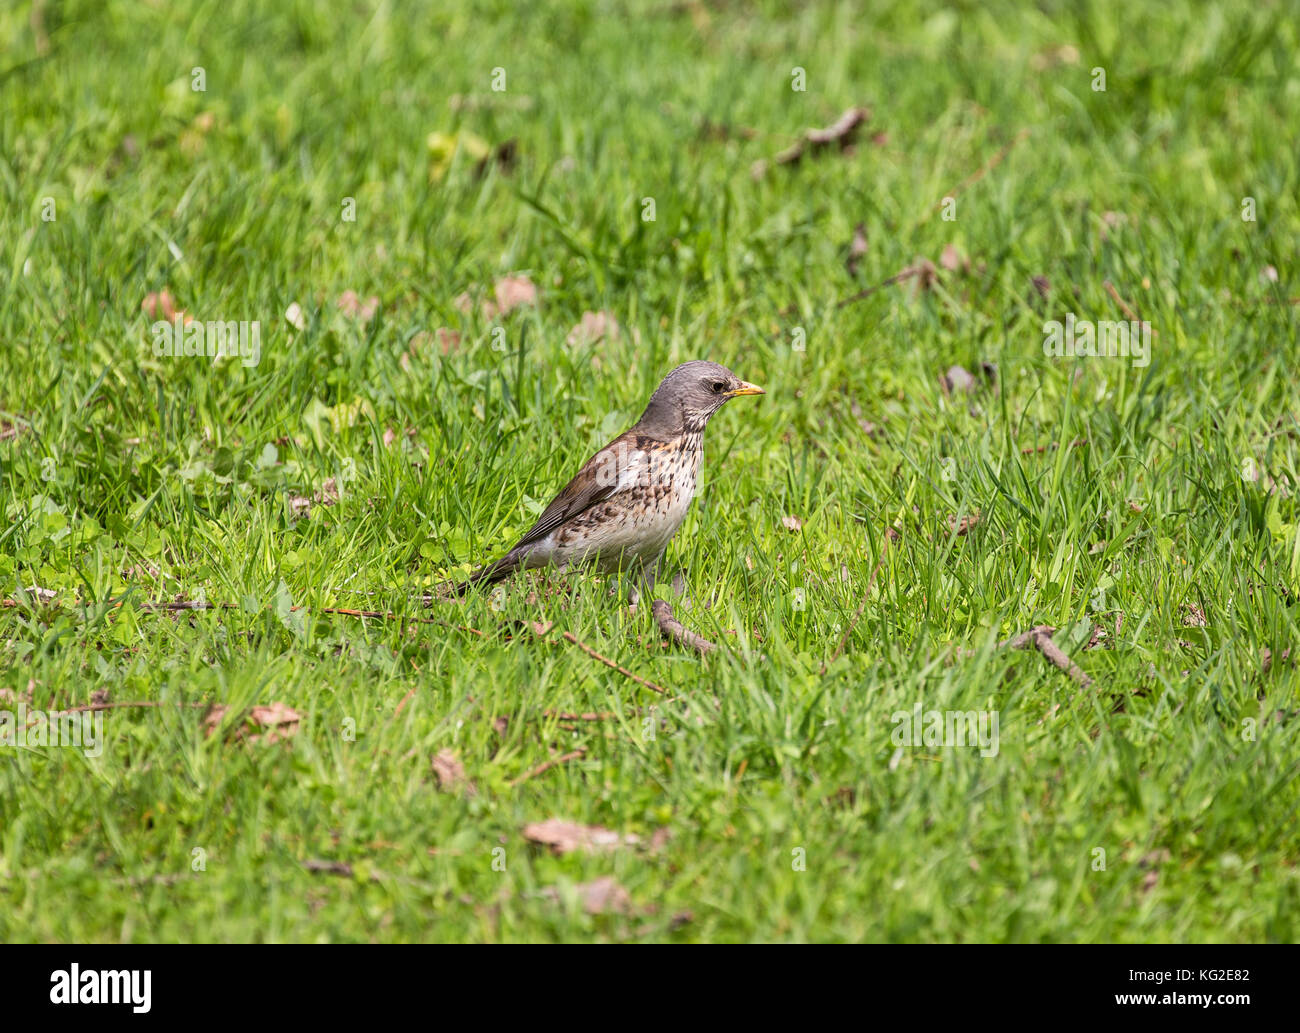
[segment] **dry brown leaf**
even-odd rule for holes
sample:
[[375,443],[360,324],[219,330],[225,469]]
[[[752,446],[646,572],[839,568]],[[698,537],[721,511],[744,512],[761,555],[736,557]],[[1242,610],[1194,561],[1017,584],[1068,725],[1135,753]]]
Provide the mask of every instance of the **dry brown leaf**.
[[1186,607],[1187,611],[1182,622],[1184,626],[1191,627],[1202,627],[1207,626],[1208,622],[1204,611],[1199,607],[1188,603]]
[[328,507],[334,505],[339,501],[340,495],[336,479],[331,477],[326,479],[321,486],[310,498],[303,496],[290,496],[288,501],[291,513],[295,520],[309,516],[313,506],[317,504]]
[[951,395],[959,391],[969,393],[976,389],[977,383],[973,375],[960,366],[953,365],[941,379],[940,383],[945,395]]
[[580,849],[590,852],[612,851],[622,846],[636,846],[639,842],[639,837],[632,835],[622,835],[599,826],[586,826],[554,818],[524,826],[523,835],[531,842],[548,847],[558,856]]
[[[265,741],[269,745],[290,738],[296,734],[301,719],[299,713],[280,701],[266,705],[255,706],[249,711],[240,727],[234,730],[232,738],[237,741],[244,739],[250,726],[265,730],[263,734],[256,734],[247,737],[249,742]],[[228,710],[224,704],[214,704],[206,711],[203,723],[205,737],[211,735],[220,725]]]
[[970,529],[978,524],[980,517],[979,511],[975,511],[962,516],[959,520],[956,514],[950,514],[947,519],[951,532],[958,536],[965,536]]
[[859,127],[871,117],[870,109],[863,107],[853,107],[845,111],[835,123],[827,128],[806,130],[801,137],[794,145],[777,155],[774,160],[778,164],[797,164],[807,152],[814,154],[833,144],[837,145],[841,151],[846,151],[851,145]]
[[612,314],[603,310],[599,312],[584,311],[580,321],[569,333],[565,342],[571,346],[592,343],[605,339],[611,342],[617,341],[620,336],[620,327]]
[[151,319],[173,323],[179,315],[185,325],[189,325],[194,319],[184,311],[176,308],[174,300],[168,289],[158,292],[151,292],[146,295],[141,304],[142,311]]
[[364,325],[370,322],[376,313],[379,305],[379,299],[375,296],[369,296],[363,301],[354,290],[347,290],[339,296],[336,304],[340,312],[347,317],[354,319]]
[[[536,304],[538,296],[537,288],[527,276],[522,275],[509,275],[497,281],[494,287],[494,299],[485,299],[479,307],[483,320],[491,320],[504,315],[522,306]],[[474,302],[470,292],[463,292],[454,300],[454,306],[463,313],[469,315],[473,310]]]
[[944,247],[939,263],[942,268],[948,271],[968,271],[970,267],[970,262],[953,244],[949,243]]
[[475,785],[468,777],[464,767],[453,750],[445,749],[438,752],[432,759],[432,769],[441,791],[452,793],[464,792],[468,795],[475,795],[477,791]]
[[497,312],[503,315],[521,306],[535,304],[538,296],[537,288],[527,276],[506,276],[497,282],[494,289]]
[[1080,54],[1077,48],[1070,44],[1053,44],[1035,53],[1030,59],[1030,64],[1033,69],[1040,71],[1059,65],[1078,65],[1080,58]]
[[846,269],[851,277],[856,277],[858,267],[861,257],[867,253],[869,247],[863,223],[859,222],[855,228],[849,251],[849,255],[846,261]]
[[258,727],[266,730],[264,735],[253,735],[249,741],[263,740],[270,744],[289,738],[296,734],[300,720],[300,714],[282,702],[274,702],[266,706],[256,706],[250,711],[248,721]]
[[[612,876],[605,876],[588,883],[577,884],[573,887],[586,914],[595,915],[612,912],[625,914],[631,910],[631,898],[625,889]],[[557,902],[564,899],[559,887],[546,887],[541,892],[543,897]]]
[[481,158],[477,161],[474,167],[474,174],[476,178],[482,178],[492,166],[499,167],[504,175],[512,174],[517,164],[518,152],[518,144],[517,139],[511,138],[493,147]]

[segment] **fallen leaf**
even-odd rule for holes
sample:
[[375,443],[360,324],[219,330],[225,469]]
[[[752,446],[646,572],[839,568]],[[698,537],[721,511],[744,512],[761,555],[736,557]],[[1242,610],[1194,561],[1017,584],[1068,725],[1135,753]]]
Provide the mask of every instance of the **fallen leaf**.
[[369,296],[363,302],[355,291],[347,290],[340,295],[336,303],[339,310],[343,315],[356,320],[364,325],[372,320],[378,308],[379,300],[376,296]]
[[498,314],[504,315],[521,306],[535,304],[538,296],[537,288],[527,276],[506,276],[496,283],[494,290]]
[[859,222],[855,227],[854,233],[849,249],[849,254],[845,264],[850,277],[856,277],[859,263],[862,256],[867,253],[869,247],[863,223]]
[[267,706],[256,706],[250,711],[248,721],[260,728],[266,729],[265,735],[253,735],[249,741],[258,741],[263,738],[269,745],[296,735],[301,716],[294,710],[282,702],[275,702]]
[[[494,299],[485,299],[479,307],[483,320],[491,320],[508,313],[521,306],[535,304],[538,296],[537,288],[526,275],[510,275],[498,280],[494,287]],[[474,301],[470,292],[466,291],[457,296],[453,305],[461,312],[468,315],[473,311]]]
[[604,311],[596,312],[584,311],[580,321],[569,333],[565,342],[571,346],[592,343],[605,339],[614,342],[620,338],[620,327],[611,313]]
[[468,777],[464,767],[452,749],[442,749],[432,759],[432,769],[441,791],[452,793],[464,792],[468,795],[475,795],[477,791],[473,783]]
[[1182,622],[1183,626],[1192,627],[1202,627],[1207,626],[1208,622],[1204,611],[1199,607],[1191,604],[1187,604],[1186,608],[1188,612],[1184,617]]
[[962,536],[966,535],[969,529],[977,525],[981,515],[976,511],[962,516],[959,520],[956,514],[950,514],[947,519],[949,526],[951,532],[958,536]]
[[[612,876],[605,876],[588,883],[577,884],[573,887],[585,912],[594,915],[612,912],[625,914],[631,910],[631,898],[625,889]],[[559,887],[546,887],[540,892],[543,897],[558,902],[564,898]]]
[[1079,64],[1080,54],[1077,48],[1069,44],[1055,44],[1045,48],[1032,56],[1030,60],[1031,67],[1039,71],[1059,65],[1066,65],[1073,66]]
[[[247,739],[251,742],[264,741],[270,744],[295,736],[301,717],[295,710],[280,702],[273,702],[272,704],[255,706],[249,711],[240,727],[234,730],[233,740],[244,740],[249,726],[266,730],[264,734],[253,735]],[[204,735],[208,736],[220,726],[228,710],[227,705],[215,704],[208,708],[203,721]]]
[[973,375],[960,366],[951,366],[940,382],[945,395],[951,395],[959,391],[969,393],[976,389],[977,383]]
[[854,107],[846,110],[835,123],[827,128],[806,130],[795,144],[775,156],[775,164],[798,164],[806,153],[815,154],[834,144],[843,152],[851,146],[859,127],[871,118],[870,108]]
[[309,498],[301,495],[291,496],[288,501],[292,516],[296,519],[309,516],[313,505],[331,506],[339,502],[340,494],[335,477],[326,479],[318,490]]
[[474,172],[476,178],[482,178],[493,164],[508,176],[513,172],[517,163],[518,144],[516,139],[511,138],[494,147],[477,161]]
[[189,315],[183,310],[177,309],[173,298],[168,290],[164,289],[160,292],[151,292],[146,295],[141,305],[142,311],[151,319],[161,320],[170,323],[174,323],[179,315],[185,326],[193,322],[193,317]]
[[525,826],[523,830],[523,836],[531,842],[548,847],[558,856],[580,849],[590,852],[611,851],[623,846],[636,846],[640,838],[630,834],[625,836],[599,826],[585,826],[555,818]]
[[969,270],[970,263],[953,244],[949,243],[944,247],[939,263],[942,268],[949,271]]
[[802,521],[797,517],[790,515],[782,517],[782,525],[787,529],[793,532],[797,532],[801,530],[802,526]]

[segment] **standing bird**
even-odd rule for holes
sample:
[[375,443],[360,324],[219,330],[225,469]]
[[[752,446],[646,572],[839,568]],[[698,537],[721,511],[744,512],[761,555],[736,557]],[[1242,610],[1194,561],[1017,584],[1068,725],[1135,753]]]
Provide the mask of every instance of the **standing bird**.
[[696,489],[704,429],[711,417],[732,397],[764,394],[763,388],[741,380],[724,366],[708,361],[690,361],[672,370],[657,387],[638,423],[591,457],[544,511],[532,528],[500,559],[475,571],[457,590],[458,594],[475,585],[493,584],[519,571],[551,565],[561,568],[591,562],[601,571],[629,570],[640,573],[648,589],[653,587],[658,561],[683,520]]

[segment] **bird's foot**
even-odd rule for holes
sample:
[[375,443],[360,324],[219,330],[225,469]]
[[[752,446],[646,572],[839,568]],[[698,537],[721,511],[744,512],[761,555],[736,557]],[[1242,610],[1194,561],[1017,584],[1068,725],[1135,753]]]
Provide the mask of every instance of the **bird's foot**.
[[652,613],[663,635],[698,652],[701,656],[706,656],[718,649],[716,644],[684,627],[674,614],[671,604],[664,600],[658,599],[652,603]]

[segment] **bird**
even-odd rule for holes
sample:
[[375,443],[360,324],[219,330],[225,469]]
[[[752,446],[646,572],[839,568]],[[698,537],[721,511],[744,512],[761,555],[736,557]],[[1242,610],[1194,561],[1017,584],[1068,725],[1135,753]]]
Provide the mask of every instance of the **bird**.
[[[544,510],[533,526],[500,558],[477,569],[455,591],[461,595],[474,587],[494,584],[521,571],[548,566],[561,568],[588,564],[605,573],[632,572],[649,591],[653,589],[659,560],[684,519],[696,490],[703,453],[703,434],[710,419],[733,397],[766,394],[763,388],[743,380],[727,368],[711,361],[693,360],[676,367],[662,379],[637,423],[592,456]],[[635,605],[639,593],[634,585],[629,600]]]

